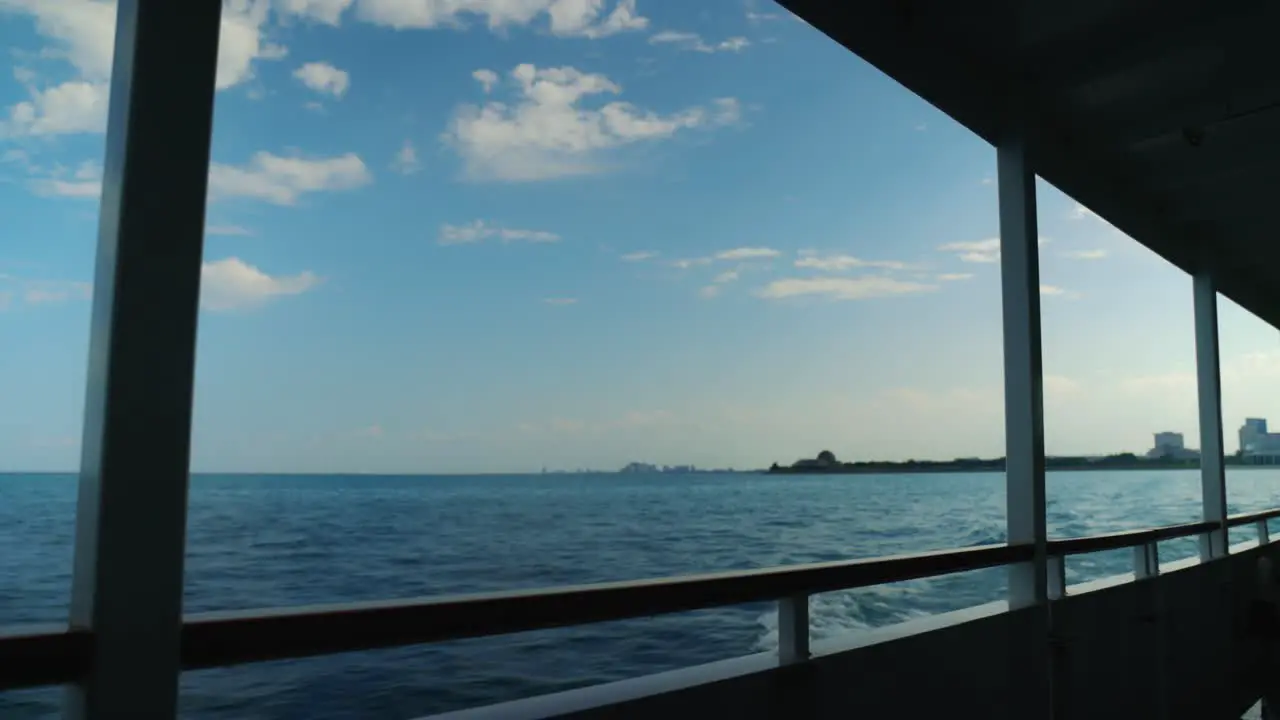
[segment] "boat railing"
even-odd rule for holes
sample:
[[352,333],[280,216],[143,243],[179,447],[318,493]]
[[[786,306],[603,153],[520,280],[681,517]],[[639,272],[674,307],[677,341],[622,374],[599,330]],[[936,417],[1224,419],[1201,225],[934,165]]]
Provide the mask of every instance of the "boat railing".
[[[817,594],[1028,562],[1035,558],[1034,546],[997,544],[893,556],[662,578],[434,598],[189,614],[183,622],[180,664],[186,670],[423,644],[628,619],[757,602],[778,601],[779,654],[783,662],[801,661],[809,656],[808,598]],[[0,631],[0,690],[76,682],[88,673],[93,655],[93,633],[80,627],[44,627]],[[1045,553],[1050,566],[1048,594],[1053,599],[1065,595],[1064,558],[1074,555],[1133,548],[1136,579],[1159,574],[1155,546],[1162,541],[1208,534],[1222,527],[1216,522],[1196,522],[1084,537],[1048,540]],[[1227,527],[1257,525],[1260,543],[1268,542],[1267,520],[1280,516],[1278,508],[1228,516]]]

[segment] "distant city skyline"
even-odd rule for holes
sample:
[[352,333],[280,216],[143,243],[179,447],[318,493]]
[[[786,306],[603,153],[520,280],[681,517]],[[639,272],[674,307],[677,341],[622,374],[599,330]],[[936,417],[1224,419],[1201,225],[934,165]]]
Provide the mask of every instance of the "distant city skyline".
[[[641,456],[709,467],[760,467],[830,448],[845,456],[895,460],[1002,455],[1004,450],[998,226],[994,149],[789,13],[766,0],[665,3],[648,0],[510,4],[303,3],[233,0],[225,4],[212,149],[191,467],[198,472],[530,472],[542,467],[619,467]],[[6,224],[0,272],[0,470],[74,470],[78,465],[114,4],[106,0],[0,0],[0,43],[11,50],[0,84],[0,213]],[[1190,279],[1052,187],[1039,183],[1047,452],[1057,455],[1115,452],[1149,443],[1149,428],[1178,428],[1198,438]],[[1280,416],[1280,333],[1225,301],[1220,320],[1224,415],[1229,418]],[[1228,421],[1228,453],[1238,441]]]

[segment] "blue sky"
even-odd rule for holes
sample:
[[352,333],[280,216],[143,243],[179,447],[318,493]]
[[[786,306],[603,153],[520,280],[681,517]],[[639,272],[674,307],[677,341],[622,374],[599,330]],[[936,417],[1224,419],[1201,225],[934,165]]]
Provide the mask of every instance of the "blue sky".
[[[832,449],[841,457],[897,459],[1001,454],[1003,439],[994,149],[772,3],[584,0],[237,0],[226,5],[219,66],[198,361],[193,468],[212,471],[467,472],[617,466],[631,460],[752,468]],[[0,0],[0,39],[10,66],[0,83],[0,469],[70,469],[77,464],[113,8],[100,0]],[[1144,450],[1157,429],[1196,433],[1190,279],[1044,183],[1040,187],[1048,448],[1056,454]],[[1241,417],[1279,411],[1280,357],[1275,330],[1224,302],[1222,347],[1229,450]]]

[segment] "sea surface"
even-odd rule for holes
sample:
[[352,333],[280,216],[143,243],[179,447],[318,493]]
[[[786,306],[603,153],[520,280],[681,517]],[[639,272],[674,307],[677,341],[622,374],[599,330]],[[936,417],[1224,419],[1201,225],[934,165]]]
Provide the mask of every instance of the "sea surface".
[[[1006,515],[1002,473],[856,476],[679,475],[419,476],[195,476],[190,495],[186,606],[190,612],[464,593],[783,565],[1003,542]],[[400,720],[729,658],[776,646],[776,609],[765,603],[518,635],[186,673],[180,686],[183,718],[253,720],[379,718]],[[71,475],[0,475],[0,626],[65,620],[68,605],[76,481]],[[1051,537],[1076,536],[1199,520],[1200,492],[1197,471],[1052,472],[1048,479],[1048,521]],[[812,636],[825,638],[999,599],[1004,594],[1004,571],[996,569],[817,596],[811,602]],[[1280,506],[1280,469],[1234,469],[1227,474],[1231,513]],[[0,693],[0,716],[7,720],[56,717],[62,697],[58,688]],[[1128,571],[1131,555],[1121,551],[1073,558],[1067,565],[1069,583]],[[1193,538],[1161,544],[1162,563],[1196,554]],[[1241,529],[1231,540],[1249,539],[1251,530]]]

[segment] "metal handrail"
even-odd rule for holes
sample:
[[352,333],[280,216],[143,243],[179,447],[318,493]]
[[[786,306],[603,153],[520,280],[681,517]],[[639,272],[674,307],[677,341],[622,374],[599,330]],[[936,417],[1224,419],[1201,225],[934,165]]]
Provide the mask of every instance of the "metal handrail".
[[1031,546],[990,545],[896,556],[699,575],[421,600],[334,605],[263,612],[208,613],[189,617],[183,628],[182,665],[189,669],[436,642],[666,614],[855,588],[1031,561]]
[[86,673],[90,666],[93,640],[92,633],[87,630],[68,629],[64,626],[16,627],[0,633],[0,691],[17,688],[58,684],[73,681]]
[[[183,619],[181,667],[188,670],[364,650],[387,648],[619,620],[747,603],[803,598],[813,594],[863,587],[1032,561],[1033,546],[1001,544],[882,557],[665,578],[435,598],[194,614]],[[14,629],[0,636],[0,690],[77,681],[89,669],[94,635],[83,628]],[[1047,552],[1051,558],[1153,544],[1159,541],[1208,533],[1220,527],[1216,522],[1198,522],[1047,542]],[[1226,524],[1233,527],[1280,517],[1280,508],[1229,516]]]
[[1260,522],[1264,522],[1271,519],[1280,518],[1280,508],[1274,508],[1266,510],[1232,515],[1227,517],[1227,527],[1235,527]]
[[1117,532],[1085,537],[1050,539],[1047,544],[1047,553],[1052,556],[1065,556],[1121,549],[1167,540],[1198,535],[1220,528],[1217,522],[1206,521],[1201,522]]

